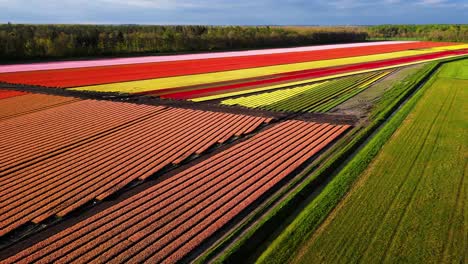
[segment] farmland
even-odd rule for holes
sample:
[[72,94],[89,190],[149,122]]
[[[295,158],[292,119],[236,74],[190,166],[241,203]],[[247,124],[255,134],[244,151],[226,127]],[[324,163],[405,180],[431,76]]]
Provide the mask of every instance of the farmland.
[[385,72],[375,72],[367,74],[361,74],[316,84],[312,85],[308,85],[265,93],[250,96],[224,100],[220,104],[229,105],[239,105],[254,108],[260,108],[275,111],[302,112],[326,112],[350,98],[361,92],[372,84],[390,73],[389,70]]
[[[354,193],[376,202],[380,186],[377,168],[393,169],[396,175],[409,174],[409,183],[428,173],[399,172],[415,163],[419,166],[433,159],[444,161],[448,167],[434,167],[434,179],[427,179],[426,186],[445,180],[438,188],[452,194],[451,181],[440,176],[464,160],[462,148],[457,152],[447,146],[464,146],[462,117],[467,114],[453,110],[463,108],[466,60],[468,45],[460,43],[412,41],[383,41],[267,49],[135,57],[40,62],[0,65],[0,256],[0,263],[132,263],[136,262],[163,263],[225,261],[229,262],[254,261],[267,248],[259,261],[268,260],[268,252],[275,251],[275,261],[284,261],[284,250],[300,250],[304,262],[315,260],[320,252],[339,251],[341,244],[332,249],[333,243],[319,243],[322,251],[317,251],[313,239],[320,236],[325,227],[313,232],[331,210],[333,218],[339,214],[333,208],[355,180],[367,189],[360,191],[353,186],[344,202],[353,204],[351,212],[358,214],[362,200],[353,202]],[[357,158],[356,151],[371,146],[380,131],[393,122],[390,116],[399,116],[427,90],[420,102],[405,122],[383,148],[382,153],[393,151],[392,160],[378,156],[362,177],[340,178],[339,173]],[[300,211],[313,214],[300,241],[276,240],[277,236]],[[399,208],[391,206],[391,195],[399,190],[385,188],[388,199],[372,209],[389,208],[397,213]],[[388,255],[401,250],[397,246],[409,231],[403,228],[395,234],[395,244],[389,247]],[[459,226],[451,225],[443,235],[455,245],[459,239],[455,231]],[[359,229],[360,222],[382,214],[366,209],[357,220],[355,230]],[[357,242],[347,249],[357,252],[366,245],[350,230],[348,235]],[[411,217],[423,223],[437,222],[437,215],[422,214]],[[351,100],[362,115],[342,111]],[[363,106],[360,95],[371,90],[374,98]],[[441,206],[452,203],[453,196],[447,195],[447,200],[430,201]],[[457,255],[457,246],[447,246],[445,256]],[[407,203],[414,207],[402,189],[401,204]],[[397,176],[388,178],[390,186],[399,186]],[[339,237],[331,231],[323,234],[324,240]],[[414,163],[397,164],[413,160],[396,154],[414,155]],[[414,186],[400,179],[404,188],[420,190]],[[459,211],[444,213],[454,219],[459,219]],[[413,246],[426,237],[421,236],[408,241]],[[437,79],[420,88],[432,76]],[[453,98],[453,104],[446,104],[444,98]],[[462,124],[457,130],[446,124]],[[426,120],[439,120],[432,125],[425,124]],[[417,147],[401,149],[412,142]],[[308,210],[310,200],[315,207]],[[457,154],[459,160],[448,158]],[[424,189],[417,196],[424,197]]]
[[[336,55],[328,50],[325,56],[323,50],[315,51],[295,52],[294,48],[279,54],[252,55],[246,59],[242,54],[237,60],[231,57],[225,58],[201,59],[198,64],[191,60],[159,62],[154,65],[150,63],[122,65],[116,69],[111,66],[106,66],[102,68],[92,68],[63,69],[48,71],[8,72],[0,74],[0,81],[11,83],[17,83],[50,87],[69,88],[76,91],[111,92],[130,93],[142,93],[176,99],[186,99],[211,95],[218,92],[229,92],[240,89],[247,90],[252,86],[275,84],[279,82],[288,82],[359,71],[389,67],[453,56],[462,54],[468,46],[464,45],[453,45],[449,43],[427,43],[423,42],[407,43],[398,42],[393,44],[381,45],[366,47],[346,47],[337,49]],[[375,48],[374,54],[369,54],[368,49]],[[297,58],[295,63],[291,63],[293,58]],[[262,78],[262,80],[252,80],[252,78]],[[229,83],[235,81],[235,84]]]
[[423,89],[421,97],[407,117],[351,189],[348,194],[311,237],[304,244],[293,262],[308,263],[312,262],[333,263],[337,261],[352,262],[360,261],[367,262],[462,263],[466,256],[466,216],[463,212],[466,200],[466,183],[464,177],[466,170],[466,119],[467,111],[466,104],[467,96],[466,59],[444,65]]
[[[10,142],[22,142],[9,149],[5,149],[1,153],[3,162],[0,168],[2,197],[0,201],[1,208],[7,212],[1,216],[0,236],[29,221],[40,223],[55,214],[61,217],[94,198],[101,200],[136,179],[144,180],[170,164],[179,164],[193,154],[200,154],[213,145],[223,143],[233,137],[249,133],[270,119],[226,114],[145,106],[138,106],[130,104],[84,100],[8,120],[2,123],[2,144],[6,146]],[[31,134],[23,131],[26,125],[32,129]],[[117,158],[120,162],[119,166],[112,166]],[[204,131],[203,135],[196,135],[197,131]],[[179,123],[171,122],[172,119],[177,119]],[[92,116],[87,111],[96,112]],[[74,122],[67,122],[70,118]]]
[[[114,207],[70,230],[66,230],[51,239],[40,244],[32,250],[21,253],[14,258],[6,261],[21,262],[21,257],[28,261],[72,261],[86,262],[100,255],[98,262],[119,261],[143,261],[160,262],[166,258],[171,262],[178,260],[191,250],[201,241],[251,203],[271,186],[276,184],[303,162],[312,156],[349,127],[299,122],[285,122],[269,129],[225,152],[219,154],[157,185],[141,194]],[[67,242],[72,242],[67,251],[62,250],[62,255],[47,255]],[[101,244],[95,250],[87,251],[94,248],[93,244]],[[301,155],[301,150],[309,153],[305,156]],[[86,241],[91,241],[88,245],[81,245]],[[288,143],[291,139],[295,139],[293,144]],[[271,166],[271,162],[281,166]],[[112,250],[102,255],[108,248]],[[41,255],[47,258],[41,260]],[[112,221],[112,225],[106,224]]]
[[[203,85],[209,83],[217,83],[249,78],[270,76],[290,72],[285,77],[274,79],[274,81],[293,80],[301,79],[305,77],[316,77],[311,73],[304,73],[299,71],[341,66],[351,64],[363,63],[362,68],[369,69],[365,63],[377,60],[395,59],[387,63],[382,63],[380,67],[384,67],[388,65],[395,65],[414,62],[412,61],[424,61],[447,56],[451,56],[459,54],[456,50],[441,51],[437,52],[441,49],[433,48],[432,50],[424,51],[406,51],[398,52],[382,55],[382,54],[312,62],[307,62],[284,65],[262,67],[219,72],[213,72],[188,76],[166,77],[150,80],[137,81],[103,85],[78,87],[71,89],[82,91],[115,92],[135,93],[148,92],[152,93],[170,90],[171,95],[165,97],[182,99],[196,97],[203,95],[209,95],[208,92],[231,90],[238,87],[240,85],[232,85],[235,87],[224,87],[224,86],[201,89],[196,89],[195,91],[182,93],[181,90],[192,86]],[[415,56],[416,57],[403,60],[397,60],[401,57]],[[468,47],[463,45],[459,45],[451,47],[456,49]],[[372,65],[371,68],[378,68],[379,66]],[[349,72],[349,69],[344,69],[343,72]],[[271,79],[266,83],[273,83]],[[155,90],[153,87],[159,87]]]

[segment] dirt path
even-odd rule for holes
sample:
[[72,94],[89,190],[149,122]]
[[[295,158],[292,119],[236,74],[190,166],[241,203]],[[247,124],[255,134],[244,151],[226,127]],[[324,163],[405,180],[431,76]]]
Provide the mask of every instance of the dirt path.
[[373,106],[379,99],[383,94],[384,92],[392,87],[397,83],[403,81],[404,78],[416,72],[425,65],[424,63],[422,64],[418,64],[403,68],[394,72],[381,80],[375,83],[365,90],[347,101],[331,110],[330,113],[343,114],[350,115],[354,115],[360,118],[365,118],[370,112]]

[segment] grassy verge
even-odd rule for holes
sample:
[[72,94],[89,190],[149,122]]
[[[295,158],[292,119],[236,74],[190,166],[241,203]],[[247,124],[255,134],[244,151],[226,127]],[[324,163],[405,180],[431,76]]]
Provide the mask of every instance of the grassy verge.
[[[214,259],[217,262],[235,262],[244,261],[246,256],[251,256],[258,248],[259,244],[263,243],[269,236],[297,207],[297,205],[307,197],[315,188],[318,181],[329,176],[338,167],[385,121],[414,90],[430,76],[439,64],[435,62],[424,67],[417,73],[408,77],[402,82],[395,85],[392,89],[388,90],[374,109],[372,113],[372,122],[364,128],[351,131],[349,135],[352,136],[352,140],[346,141],[341,141],[337,146],[333,148],[333,154],[314,172],[309,176],[283,200],[275,206],[265,215],[255,223],[255,215],[244,222],[249,223],[254,223],[241,237],[231,244],[232,238],[239,234],[245,226],[244,224],[232,232],[229,237],[221,241],[197,260],[201,263],[211,259],[219,253],[226,245],[230,244],[230,246]],[[328,210],[321,211],[325,216],[333,205],[331,202]],[[293,251],[297,248],[292,247],[288,250]],[[309,174],[315,167],[307,171]],[[273,200],[279,198],[274,195]]]
[[[407,102],[363,148],[326,187],[298,216],[281,234],[258,259],[259,263],[287,263],[301,245],[322,222],[333,208],[334,208],[350,188],[355,179],[366,169],[368,165],[377,154],[381,148],[411,111],[424,93],[424,89],[421,89]],[[360,141],[370,135],[369,131],[374,131],[411,93],[435,71],[441,62],[436,62],[430,64],[414,75],[409,77],[403,82],[398,84],[384,95],[375,110],[372,114],[373,120],[371,124],[359,134],[356,140]],[[337,156],[344,155],[341,151]],[[348,147],[354,147],[353,142]],[[423,87],[428,87],[431,85],[426,85]],[[434,81],[431,78],[429,82]],[[400,91],[401,95],[397,95]]]
[[390,138],[354,184],[346,196],[313,234],[302,246],[293,262],[306,263],[318,262],[323,263],[357,263],[397,262],[414,263],[464,263],[463,258],[467,246],[463,238],[466,234],[463,212],[463,206],[466,196],[464,189],[464,174],[468,144],[468,134],[464,133],[468,124],[466,118],[468,107],[464,104],[468,98],[468,78],[463,79],[461,74],[453,78],[442,77],[445,69],[460,69],[461,61],[443,65],[437,73],[425,87],[422,97]]

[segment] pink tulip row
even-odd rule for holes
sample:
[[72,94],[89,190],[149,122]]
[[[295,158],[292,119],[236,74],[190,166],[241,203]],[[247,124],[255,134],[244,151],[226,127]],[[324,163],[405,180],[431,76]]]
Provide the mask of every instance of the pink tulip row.
[[326,50],[330,49],[358,47],[381,45],[387,45],[407,43],[412,41],[389,41],[387,42],[372,42],[345,44],[340,44],[286,48],[267,49],[226,52],[220,52],[178,55],[152,56],[137,57],[89,60],[39,63],[24,64],[2,65],[0,67],[0,73],[48,70],[78,68],[90,67],[109,66],[131,64],[162,62],[193,60],[234,57],[272,54],[309,51]]

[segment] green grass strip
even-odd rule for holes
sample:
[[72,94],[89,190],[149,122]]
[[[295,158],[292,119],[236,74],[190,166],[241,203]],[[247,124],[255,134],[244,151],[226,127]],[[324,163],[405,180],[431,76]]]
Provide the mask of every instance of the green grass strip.
[[[427,89],[434,82],[435,78],[430,78],[428,82],[409,99],[402,107],[383,127],[334,178],[325,188],[295,219],[273,242],[256,262],[261,263],[287,263],[300,247],[303,242],[314,232],[347,192],[351,187],[353,183],[367,167],[383,146],[396,130],[411,111]],[[417,74],[418,78],[411,76],[402,83],[412,85],[406,89],[406,94],[417,88],[419,83],[425,79],[424,77],[433,73],[434,69],[438,68],[439,63],[432,63]],[[372,126],[373,128],[380,123],[388,114],[388,110],[380,112]],[[396,104],[391,104],[389,109],[394,109]],[[400,97],[400,101],[406,97]]]

